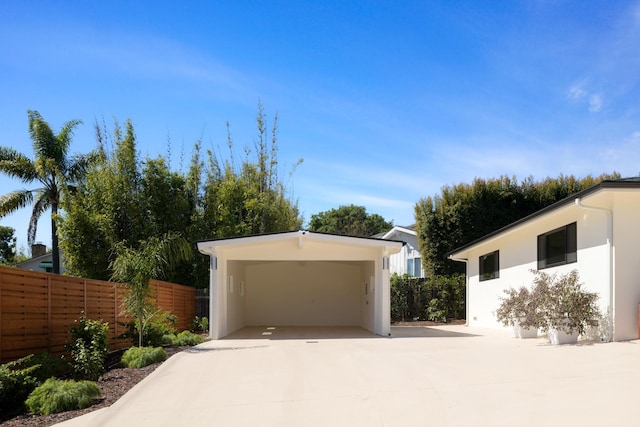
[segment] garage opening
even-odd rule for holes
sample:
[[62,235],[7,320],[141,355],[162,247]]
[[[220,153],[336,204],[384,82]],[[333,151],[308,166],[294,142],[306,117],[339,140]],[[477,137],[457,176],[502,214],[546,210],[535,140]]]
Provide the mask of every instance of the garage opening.
[[370,330],[374,330],[374,288],[373,284],[374,266],[373,261],[229,261],[227,268],[227,331],[230,333],[244,327],[261,326],[353,326]]

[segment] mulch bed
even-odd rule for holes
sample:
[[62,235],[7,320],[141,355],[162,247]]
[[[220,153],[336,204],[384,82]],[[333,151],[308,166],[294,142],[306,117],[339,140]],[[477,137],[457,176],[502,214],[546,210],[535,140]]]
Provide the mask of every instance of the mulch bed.
[[[19,427],[24,426],[31,427],[50,426],[111,405],[139,382],[156,369],[162,363],[157,363],[140,369],[130,368],[122,368],[119,362],[122,351],[110,354],[106,364],[108,371],[96,382],[101,390],[101,397],[91,406],[82,410],[68,411],[50,415],[40,415],[22,414],[9,418],[5,418],[5,414],[0,415],[0,425],[10,427]],[[173,355],[189,347],[164,347],[167,354],[167,359]]]

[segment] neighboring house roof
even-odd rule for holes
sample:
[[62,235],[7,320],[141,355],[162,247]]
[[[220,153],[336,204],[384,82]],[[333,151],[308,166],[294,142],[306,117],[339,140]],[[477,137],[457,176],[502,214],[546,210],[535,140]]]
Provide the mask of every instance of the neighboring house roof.
[[559,201],[510,224],[471,242],[455,249],[447,254],[447,257],[451,258],[455,257],[455,255],[500,235],[508,232],[539,217],[574,203],[576,199],[581,199],[594,193],[608,189],[640,189],[640,177],[632,177],[615,180],[605,180],[593,186],[569,196]]
[[389,239],[393,236],[397,234],[402,233],[414,236],[417,236],[417,233],[411,228],[409,228],[414,226],[405,227],[399,226],[394,226],[392,229],[384,233],[379,237],[382,239]]
[[375,238],[384,239],[390,239],[388,238],[397,232],[403,233],[416,236],[418,234],[414,230],[416,225],[414,224],[407,226],[395,226],[388,231],[383,232],[376,234],[371,237]]
[[37,257],[31,258],[22,262],[16,264],[16,267],[22,269],[28,268],[29,266],[36,265],[47,262],[52,262],[52,254],[53,253],[49,252],[45,254]]

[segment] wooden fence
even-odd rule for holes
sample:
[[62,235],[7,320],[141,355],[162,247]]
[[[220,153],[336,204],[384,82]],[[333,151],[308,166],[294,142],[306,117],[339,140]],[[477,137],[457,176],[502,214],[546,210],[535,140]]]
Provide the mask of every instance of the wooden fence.
[[[53,354],[64,354],[64,345],[69,341],[69,330],[84,310],[87,318],[109,322],[109,342],[112,350],[128,347],[131,340],[116,339],[126,329],[119,323],[131,320],[123,313],[122,302],[126,289],[125,285],[116,283],[29,271],[5,267],[0,267],[0,362],[13,360],[28,354],[47,351]],[[171,311],[178,319],[176,327],[180,330],[187,329],[195,315],[195,288],[159,281],[151,281],[151,287],[158,309]]]

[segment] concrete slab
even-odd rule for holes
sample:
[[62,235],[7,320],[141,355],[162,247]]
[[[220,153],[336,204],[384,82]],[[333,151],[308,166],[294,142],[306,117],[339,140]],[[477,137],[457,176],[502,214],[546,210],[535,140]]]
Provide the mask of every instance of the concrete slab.
[[211,425],[240,426],[252,425],[271,426],[371,426],[422,425],[446,426],[633,425],[637,424],[637,398],[640,394],[640,343],[636,341],[617,343],[582,343],[578,345],[553,347],[544,339],[516,340],[510,332],[455,326],[437,327],[392,327],[392,338],[381,338],[363,331],[309,328],[274,329],[259,328],[241,331],[223,340],[208,342],[172,357],[111,407],[61,424],[65,426],[110,426],[133,425],[187,426]]

